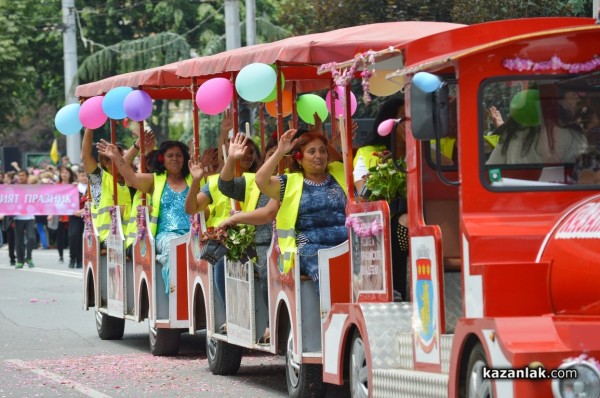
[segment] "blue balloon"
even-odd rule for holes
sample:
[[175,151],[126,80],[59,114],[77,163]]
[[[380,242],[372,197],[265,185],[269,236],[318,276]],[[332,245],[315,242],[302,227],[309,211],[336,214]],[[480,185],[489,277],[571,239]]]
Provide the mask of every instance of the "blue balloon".
[[60,133],[64,135],[73,135],[80,132],[83,126],[79,119],[80,103],[72,103],[61,108],[57,113],[55,117],[55,126]]
[[237,91],[240,96],[247,101],[252,102],[257,102],[263,100],[272,93],[276,83],[276,73],[273,68],[269,65],[261,63],[254,63],[248,65],[241,69],[236,78],[235,85]]
[[415,74],[412,80],[413,84],[422,91],[426,93],[431,93],[437,90],[441,85],[441,79],[437,76],[427,72],[420,72]]
[[129,87],[122,86],[111,89],[104,97],[102,103],[102,107],[104,112],[108,117],[112,119],[119,120],[127,117],[124,107],[124,103],[125,97],[134,90]]

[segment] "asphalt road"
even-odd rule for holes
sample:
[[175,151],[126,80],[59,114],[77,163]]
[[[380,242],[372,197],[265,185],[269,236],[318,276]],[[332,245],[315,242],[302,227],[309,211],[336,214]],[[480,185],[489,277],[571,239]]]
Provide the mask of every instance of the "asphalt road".
[[124,339],[116,341],[103,341],[98,338],[95,327],[94,312],[82,310],[82,281],[81,270],[69,269],[66,264],[59,263],[57,250],[35,250],[32,258],[37,267],[17,270],[9,264],[7,245],[0,248],[0,397],[228,397],[278,397],[287,396],[283,358],[251,352],[245,353],[240,370],[236,376],[213,376],[208,367],[205,349],[205,337],[202,333],[192,336],[184,333],[180,353],[177,357],[153,357],[149,351],[147,322],[138,323],[127,321]]

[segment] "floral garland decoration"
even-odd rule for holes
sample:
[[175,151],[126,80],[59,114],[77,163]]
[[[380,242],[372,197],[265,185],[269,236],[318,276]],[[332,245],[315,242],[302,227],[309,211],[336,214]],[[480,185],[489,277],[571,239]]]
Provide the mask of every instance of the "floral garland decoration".
[[547,61],[537,62],[527,59],[517,57],[509,59],[505,59],[502,63],[504,67],[512,71],[537,71],[560,70],[564,70],[570,73],[590,72],[600,67],[600,58],[595,55],[591,60],[581,63],[564,63],[558,56],[554,55]]
[[380,235],[383,229],[381,224],[377,218],[369,225],[364,223],[357,217],[347,217],[346,219],[345,226],[348,228],[352,228],[355,233],[360,237],[376,236]]
[[138,240],[141,241],[145,240],[145,238],[147,230],[146,231],[145,215],[144,206],[138,206],[137,209],[137,216],[136,220],[138,232],[137,237],[138,235]]
[[568,358],[564,360],[563,359],[563,363],[576,362],[577,364],[581,364],[582,362],[586,362],[590,364],[594,367],[600,372],[600,362],[594,358],[591,357],[585,354],[581,354],[579,357],[573,358]]
[[191,231],[193,235],[197,235],[200,230],[200,225],[199,214],[195,214],[190,216]]
[[[360,74],[361,78],[361,82],[363,89],[363,100],[366,104],[370,104],[371,98],[369,91],[369,83],[373,73],[373,72],[367,68],[375,63],[375,51],[371,50],[362,53],[358,53],[354,58],[350,66],[346,68],[339,68],[337,62],[333,62],[322,65],[318,68],[319,72],[330,70],[335,84],[338,86],[345,86],[349,84],[359,68],[363,68],[363,70]],[[388,49],[393,52],[393,46]]]
[[83,218],[84,224],[84,230],[87,238],[92,232],[92,223],[91,225],[92,216],[89,203],[84,206]]
[[116,234],[117,227],[116,218],[116,208],[115,206],[111,206],[109,210],[110,216],[111,222],[110,220],[111,234]]

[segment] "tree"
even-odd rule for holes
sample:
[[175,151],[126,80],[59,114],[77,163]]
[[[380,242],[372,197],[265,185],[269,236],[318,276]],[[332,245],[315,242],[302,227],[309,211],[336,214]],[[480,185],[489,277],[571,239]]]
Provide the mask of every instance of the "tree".
[[498,20],[519,18],[536,17],[565,16],[591,16],[592,0],[572,0],[567,2],[560,0],[529,0],[525,1],[515,0],[491,0],[484,2],[474,2],[466,0],[455,0],[452,12],[452,17],[454,22],[469,24]]
[[0,33],[0,101],[0,139],[4,145],[18,146],[22,150],[49,150],[53,137],[53,118],[57,104],[61,104],[64,96],[62,78],[63,74],[60,0],[22,0],[17,2],[0,0],[0,23],[3,27]]

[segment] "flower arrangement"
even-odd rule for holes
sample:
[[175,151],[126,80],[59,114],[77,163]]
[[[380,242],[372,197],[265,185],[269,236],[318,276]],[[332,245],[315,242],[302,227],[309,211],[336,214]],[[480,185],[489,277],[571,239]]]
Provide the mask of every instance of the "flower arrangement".
[[224,245],[230,250],[226,256],[230,261],[239,261],[243,263],[249,261],[257,262],[256,252],[254,244],[255,230],[255,226],[251,225],[240,224],[227,228],[227,237]]
[[570,73],[590,72],[600,67],[600,58],[596,55],[590,60],[583,63],[565,63],[556,55],[551,57],[548,61],[537,62],[527,59],[517,57],[509,59],[506,59],[502,62],[504,67],[512,71],[536,71],[559,70],[564,70]]
[[[376,166],[370,168],[368,178],[366,182],[366,188],[370,193],[368,199],[372,201],[384,199],[391,203],[394,199],[406,197],[406,174],[398,170],[392,159],[391,160],[385,150],[383,153],[376,153],[375,155],[379,156],[381,160]],[[403,161],[398,161],[403,165]]]
[[[255,226],[251,225],[240,224],[226,228],[211,228],[202,234],[201,241],[206,242],[207,248],[201,257],[213,262],[215,256],[221,258],[224,254],[229,260],[234,261],[246,262],[250,260],[257,261],[254,244]],[[207,251],[218,252],[219,256]]]

